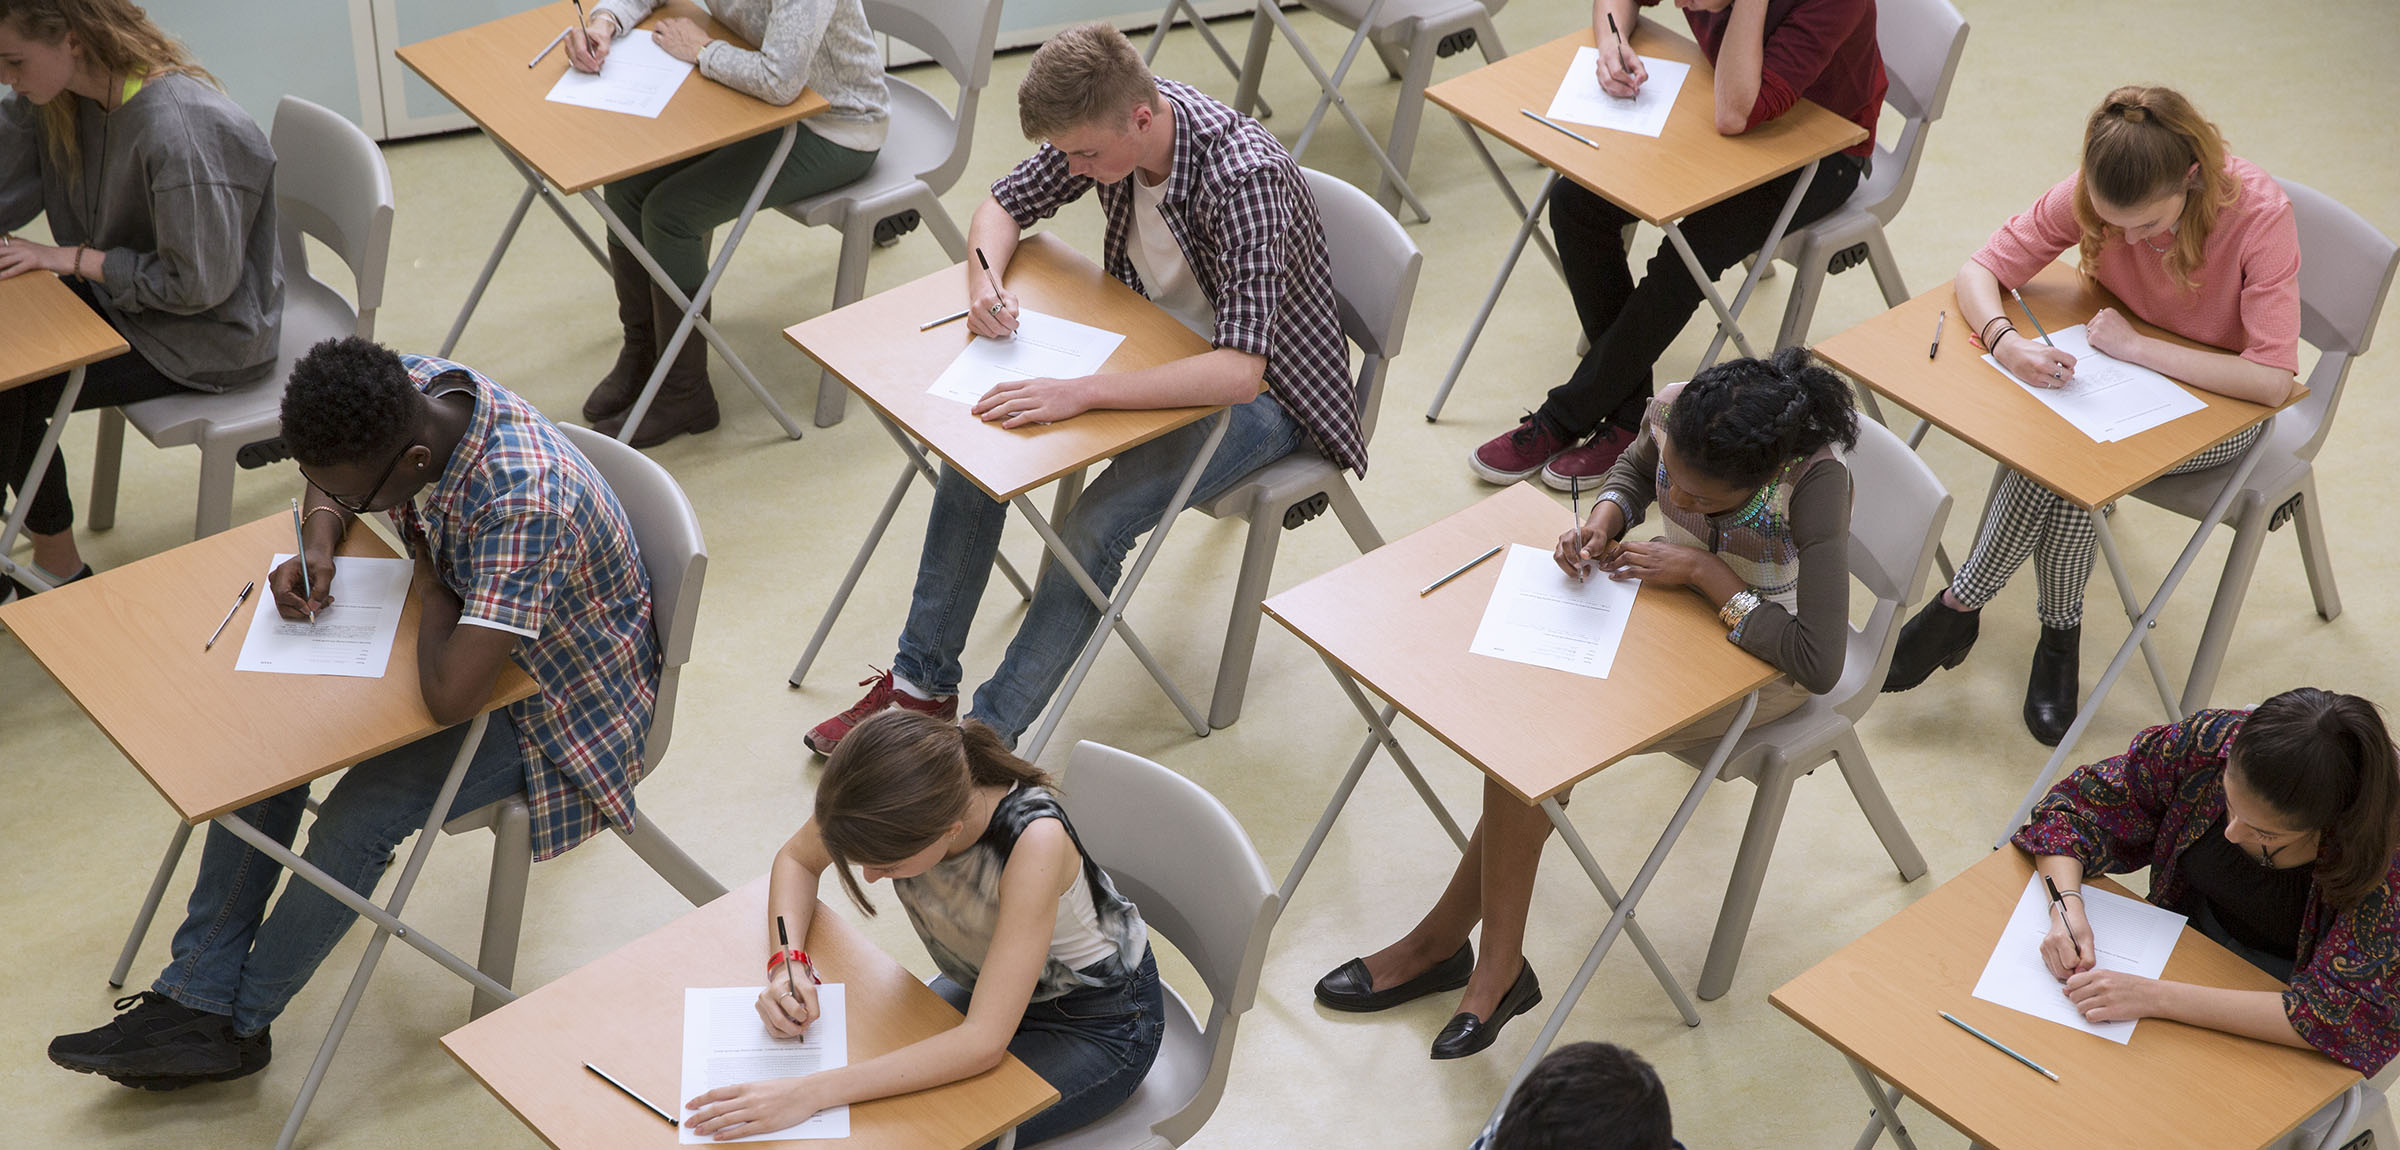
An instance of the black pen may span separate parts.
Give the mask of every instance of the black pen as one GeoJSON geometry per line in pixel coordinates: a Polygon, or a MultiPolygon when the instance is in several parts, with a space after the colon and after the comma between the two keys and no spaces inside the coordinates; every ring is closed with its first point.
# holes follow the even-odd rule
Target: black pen
{"type": "Polygon", "coordinates": [[[584,1068],[597,1076],[665,1121],[672,1127],[680,1128],[680,1123],[676,1118],[593,1064],[587,1061],[582,1064],[584,1068]]]}
{"type": "Polygon", "coordinates": [[[1633,71],[1631,64],[1625,58],[1623,53],[1626,46],[1626,42],[1614,19],[1613,12],[1608,12],[1606,18],[1611,34],[1616,37],[1619,47],[1618,55],[1621,68],[1629,74],[1633,71]]]}
{"type": "MultiPolygon", "coordinates": [[[[792,950],[784,917],[778,914],[776,921],[779,942],[784,951],[788,953],[792,950]]],[[[796,1003],[801,1002],[796,983],[791,972],[793,961],[788,960],[782,964],[787,981],[787,988],[796,1003]]],[[[799,961],[805,961],[804,954],[799,961]]],[[[812,970],[812,982],[815,977],[812,970]]]]}
{"type": "MultiPolygon", "coordinates": [[[[2052,906],[2057,912],[2061,925],[2067,925],[2063,900],[2063,896],[2050,875],[2045,873],[2040,877],[2048,891],[2052,906]]],[[[2071,926],[2069,930],[2070,943],[2079,964],[2081,960],[2080,946],[2073,941],[2071,926]]]]}
{"type": "Polygon", "coordinates": [[[1946,309],[1943,309],[1937,317],[1937,324],[1928,353],[1928,358],[1933,359],[1937,357],[1943,330],[1946,323],[1946,309]]]}
{"type": "MultiPolygon", "coordinates": [[[[996,297],[1002,295],[1002,288],[999,279],[993,272],[990,265],[981,248],[977,246],[975,253],[978,262],[986,274],[996,297]]],[[[1003,310],[1003,304],[996,298],[990,309],[991,313],[997,317],[1003,310]]]]}
{"type": "Polygon", "coordinates": [[[234,615],[255,589],[255,579],[246,583],[237,596],[234,602],[204,645],[204,652],[210,650],[234,615]]]}

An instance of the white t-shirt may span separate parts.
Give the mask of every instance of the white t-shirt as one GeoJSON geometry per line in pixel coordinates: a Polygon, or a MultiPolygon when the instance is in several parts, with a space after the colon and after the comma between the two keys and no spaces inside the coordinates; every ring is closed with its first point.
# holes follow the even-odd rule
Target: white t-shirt
{"type": "Polygon", "coordinates": [[[1196,279],[1190,265],[1160,211],[1166,180],[1153,187],[1144,183],[1138,171],[1131,176],[1136,197],[1132,218],[1135,243],[1129,244],[1129,254],[1151,300],[1205,340],[1215,341],[1214,307],[1196,279]]]}

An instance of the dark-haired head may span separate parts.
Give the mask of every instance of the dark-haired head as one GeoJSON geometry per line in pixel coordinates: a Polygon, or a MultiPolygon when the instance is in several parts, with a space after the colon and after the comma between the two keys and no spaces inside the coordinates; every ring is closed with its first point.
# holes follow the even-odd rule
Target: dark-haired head
{"type": "Polygon", "coordinates": [[[1544,1058],[1521,1084],[1496,1128],[1487,1150],[1667,1150],[1673,1143],[1671,1112],[1664,1088],[1651,1066],[1634,1052],[1612,1044],[1585,1041],[1559,1047],[1544,1058]]]}
{"type": "MultiPolygon", "coordinates": [[[[399,492],[415,474],[400,467],[402,453],[418,452],[427,403],[397,355],[379,344],[355,336],[321,341],[293,366],[281,405],[283,438],[311,484],[355,510],[392,507],[422,486],[422,481],[399,492]]],[[[425,449],[418,472],[431,460],[431,449],[425,449]]]]}
{"type": "Polygon", "coordinates": [[[2265,807],[2252,817],[2279,825],[2227,830],[2229,835],[2265,832],[2258,845],[2274,851],[2278,838],[2295,840],[2311,833],[2321,836],[2319,852],[2331,861],[2318,875],[2322,895],[2336,907],[2349,908],[2381,885],[2400,845],[2400,759],[2376,705],[2359,697],[2312,688],[2296,688],[2262,702],[2245,719],[2232,744],[2226,783],[2265,807]]]}
{"type": "Polygon", "coordinates": [[[1049,785],[1051,777],[1011,752],[992,729],[973,719],[960,726],[925,714],[893,709],[867,719],[842,738],[820,777],[812,816],[824,846],[854,903],[871,916],[875,911],[850,867],[867,868],[869,881],[883,877],[911,877],[940,858],[919,858],[960,831],[978,786],[1049,785]]]}
{"type": "Polygon", "coordinates": [[[1808,456],[1829,445],[1855,446],[1857,435],[1856,414],[1847,384],[1836,374],[1815,362],[1807,348],[1787,347],[1766,359],[1737,359],[1714,365],[1686,384],[1669,409],[1661,451],[1675,463],[1729,491],[1750,491],[1769,480],[1788,463],[1808,456]]]}

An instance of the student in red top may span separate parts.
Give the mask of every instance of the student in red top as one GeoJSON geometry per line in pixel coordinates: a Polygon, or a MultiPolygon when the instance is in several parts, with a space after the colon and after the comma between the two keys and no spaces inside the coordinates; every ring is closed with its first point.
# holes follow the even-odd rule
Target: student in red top
{"type": "MultiPolygon", "coordinates": [[[[2087,328],[2092,348],[2212,392],[2267,405],[2282,404],[2297,384],[2300,250],[2290,202],[2274,179],[2255,165],[2228,154],[2222,135],[2180,93],[2164,87],[2128,86],[2111,91],[2089,117],[2081,167],[2000,229],[1959,271],[1955,287],[1963,317],[2011,374],[2033,386],[2060,387],[2076,378],[2074,357],[2016,330],[2001,297],[2074,246],[2082,273],[2115,295],[2134,316],[2214,349],[2192,349],[2140,334],[2113,308],[2097,312],[2087,328]]],[[[2029,731],[2044,745],[2056,745],[2077,712],[2080,625],[2084,590],[2093,568],[2096,534],[2086,513],[2012,470],[2000,478],[1971,554],[1948,587],[1905,625],[1883,690],[1904,691],[1965,658],[1978,635],[1979,611],[2030,556],[2036,561],[2041,629],[2022,712],[2029,731]]],[[[2182,473],[2226,465],[2238,459],[2260,433],[2255,427],[2205,449],[2169,472],[2182,473]]]]}
{"type": "MultiPolygon", "coordinates": [[[[1545,482],[1561,491],[1597,481],[1633,441],[1653,389],[1652,366],[1688,322],[1705,295],[1672,245],[1661,243],[1638,286],[1630,273],[1623,235],[1635,217],[1571,181],[1560,181],[1550,200],[1549,218],[1588,348],[1571,375],[1513,430],[1482,444],[1470,456],[1470,466],[1485,481],[1511,485],[1540,471],[1545,482]]],[[[1875,0],[1674,0],[1714,68],[1715,129],[1722,135],[1740,135],[1786,112],[1805,97],[1865,127],[1868,140],[1824,160],[1791,219],[1792,228],[1815,221],[1848,200],[1865,171],[1887,82],[1877,43],[1875,0]]],[[[1762,245],[1800,174],[1796,171],[1694,213],[1679,223],[1695,257],[1712,279],[1762,245]]],[[[1603,91],[1618,97],[1632,97],[1649,77],[1627,40],[1634,28],[1636,10],[1658,0],[1594,0],[1593,22],[1603,91]]]]}

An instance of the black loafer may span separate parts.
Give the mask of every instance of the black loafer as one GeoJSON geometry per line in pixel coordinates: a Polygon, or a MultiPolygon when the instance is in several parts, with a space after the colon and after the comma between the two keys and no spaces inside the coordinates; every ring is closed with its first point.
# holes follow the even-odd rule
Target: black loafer
{"type": "Polygon", "coordinates": [[[1364,1013],[1384,1010],[1427,995],[1461,988],[1466,984],[1473,970],[1474,960],[1471,944],[1463,943],[1457,952],[1416,977],[1380,991],[1373,989],[1371,976],[1362,960],[1354,957],[1320,979],[1313,988],[1316,1000],[1332,1010],[1364,1013]]]}
{"type": "Polygon", "coordinates": [[[1522,967],[1516,980],[1502,998],[1488,1022],[1466,1011],[1456,1014],[1436,1037],[1431,1048],[1431,1057],[1436,1060],[1463,1058],[1480,1052],[1490,1046],[1508,1021],[1530,1010],[1541,1002],[1542,994],[1535,974],[1528,963],[1522,967]]]}

